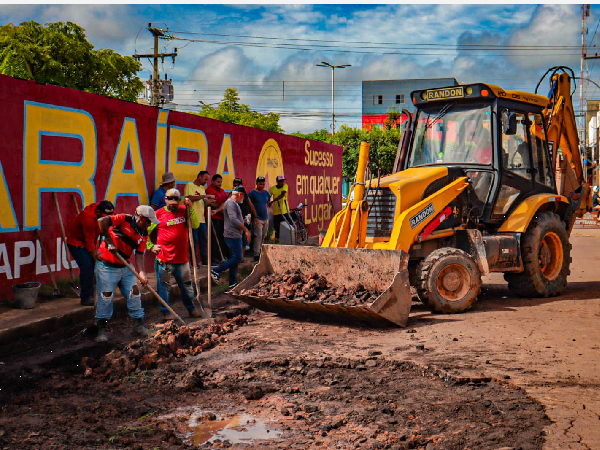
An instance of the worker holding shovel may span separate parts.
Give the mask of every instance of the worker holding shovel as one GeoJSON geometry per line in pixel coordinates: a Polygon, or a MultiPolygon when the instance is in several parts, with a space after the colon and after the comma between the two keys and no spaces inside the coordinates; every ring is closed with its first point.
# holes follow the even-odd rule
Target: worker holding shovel
{"type": "Polygon", "coordinates": [[[112,214],[114,210],[113,204],[110,201],[104,200],[99,202],[90,204],[72,220],[67,231],[67,243],[69,251],[77,263],[80,271],[81,294],[80,292],[81,305],[86,306],[94,306],[94,298],[93,294],[94,284],[94,270],[95,264],[98,254],[96,246],[100,231],[98,224],[98,219],[112,214]]]}
{"type": "Polygon", "coordinates": [[[142,285],[147,285],[147,278],[144,269],[144,256],[147,240],[147,229],[151,223],[158,223],[155,213],[151,206],[141,205],[137,207],[134,215],[118,214],[100,218],[98,222],[100,231],[105,237],[99,248],[99,255],[95,269],[97,283],[98,299],[95,317],[98,330],[97,342],[104,342],[108,340],[106,329],[107,321],[112,317],[114,292],[118,286],[126,299],[130,317],[134,320],[133,333],[146,337],[150,333],[143,324],[144,310],[142,306],[140,290],[136,283],[136,275],[122,262],[129,259],[135,251],[135,264],[139,272],[138,276],[142,285]]]}
{"type": "MultiPolygon", "coordinates": [[[[196,308],[193,303],[194,296],[189,261],[187,217],[187,210],[192,202],[187,197],[184,201],[185,206],[179,204],[181,197],[179,190],[172,188],[167,191],[165,196],[166,206],[155,211],[159,223],[150,225],[148,230],[149,236],[147,247],[156,257],[155,268],[158,295],[169,305],[169,297],[171,286],[171,276],[174,277],[180,289],[182,301],[188,312],[189,316],[195,318],[202,317],[200,312],[196,308]]],[[[192,228],[198,228],[199,220],[193,208],[189,208],[190,221],[192,228]]],[[[165,319],[170,320],[174,318],[164,305],[160,307],[165,319]]]]}

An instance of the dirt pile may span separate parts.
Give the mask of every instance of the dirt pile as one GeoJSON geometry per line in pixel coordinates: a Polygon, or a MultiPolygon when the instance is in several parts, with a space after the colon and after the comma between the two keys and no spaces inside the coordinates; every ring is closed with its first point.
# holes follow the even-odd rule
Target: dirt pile
{"type": "Polygon", "coordinates": [[[225,335],[234,331],[248,321],[247,316],[241,315],[228,320],[222,323],[213,323],[207,326],[179,326],[172,321],[156,325],[157,329],[153,336],[147,340],[137,340],[128,345],[122,350],[113,350],[98,361],[93,358],[87,357],[82,358],[82,365],[86,368],[85,373],[86,378],[92,376],[106,380],[112,380],[121,378],[137,370],[151,370],[168,363],[174,358],[181,358],[191,355],[196,355],[214,347],[221,342],[226,342],[225,335]]]}
{"type": "Polygon", "coordinates": [[[381,293],[373,290],[368,290],[360,283],[348,287],[344,286],[335,287],[322,276],[316,273],[305,276],[299,271],[289,270],[283,276],[276,274],[266,275],[252,288],[241,291],[241,295],[274,297],[306,302],[318,302],[324,304],[335,304],[342,303],[348,306],[359,306],[373,302],[381,293]]]}

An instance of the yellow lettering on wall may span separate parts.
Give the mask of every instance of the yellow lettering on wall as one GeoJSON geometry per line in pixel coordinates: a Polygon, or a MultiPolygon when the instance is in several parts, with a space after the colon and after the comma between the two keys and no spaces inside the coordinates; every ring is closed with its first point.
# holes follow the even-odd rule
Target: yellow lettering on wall
{"type": "Polygon", "coordinates": [[[162,175],[166,172],[167,163],[166,165],[167,145],[167,129],[168,111],[159,110],[157,122],[156,150],[155,152],[156,156],[155,160],[156,162],[155,173],[156,183],[152,188],[158,187],[162,181],[162,175]]]}
{"type": "Polygon", "coordinates": [[[93,179],[96,168],[97,145],[95,124],[90,114],[82,110],[25,101],[25,115],[24,164],[23,170],[24,180],[24,187],[27,193],[24,197],[24,230],[30,230],[41,227],[41,193],[47,191],[51,192],[55,191],[77,192],[81,195],[84,206],[97,200],[93,179]],[[42,135],[50,135],[78,139],[82,142],[82,160],[78,162],[70,162],[41,159],[41,140],[42,135]]]}
{"type": "Polygon", "coordinates": [[[8,188],[2,166],[0,163],[0,210],[4,212],[0,216],[0,233],[5,232],[10,232],[19,231],[16,216],[10,194],[8,188]]]}
{"type": "Polygon", "coordinates": [[[276,178],[279,174],[285,176],[284,172],[283,163],[281,152],[277,142],[273,139],[268,139],[263,146],[263,147],[259,156],[256,171],[256,177],[262,176],[266,178],[266,185],[267,189],[276,184],[276,178]]]}
{"type": "Polygon", "coordinates": [[[233,187],[233,181],[235,177],[235,172],[232,148],[231,140],[231,136],[225,133],[223,140],[218,162],[216,173],[221,174],[223,178],[222,188],[230,191],[233,187]],[[225,171],[225,167],[227,167],[227,172],[225,171]]]}
{"type": "Polygon", "coordinates": [[[206,136],[202,131],[180,127],[170,126],[170,133],[169,156],[169,171],[173,173],[177,179],[177,183],[186,183],[195,180],[199,171],[206,170],[208,156],[208,146],[206,136]],[[198,153],[198,163],[178,161],[178,152],[181,150],[198,153]]]}
{"type": "Polygon", "coordinates": [[[115,204],[118,196],[137,196],[140,204],[148,205],[148,194],[143,165],[139,144],[136,123],[135,119],[125,117],[106,192],[105,198],[115,204]],[[128,156],[131,161],[131,169],[125,169],[128,156]]]}

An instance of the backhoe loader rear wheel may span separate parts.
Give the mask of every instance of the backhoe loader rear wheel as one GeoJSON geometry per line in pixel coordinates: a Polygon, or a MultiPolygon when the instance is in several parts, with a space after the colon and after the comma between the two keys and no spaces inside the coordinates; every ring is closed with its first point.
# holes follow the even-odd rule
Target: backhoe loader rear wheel
{"type": "Polygon", "coordinates": [[[520,273],[506,273],[504,276],[510,290],[521,297],[549,297],[561,294],[567,286],[567,278],[570,273],[571,251],[571,246],[565,226],[558,215],[548,211],[538,211],[535,218],[531,222],[527,230],[521,237],[521,249],[524,271],[520,273]]]}
{"type": "Polygon", "coordinates": [[[424,303],[434,312],[443,313],[458,313],[469,309],[476,300],[481,290],[481,276],[477,264],[469,254],[457,248],[440,248],[430,253],[420,264],[418,268],[417,288],[420,298],[425,299],[424,303]]]}

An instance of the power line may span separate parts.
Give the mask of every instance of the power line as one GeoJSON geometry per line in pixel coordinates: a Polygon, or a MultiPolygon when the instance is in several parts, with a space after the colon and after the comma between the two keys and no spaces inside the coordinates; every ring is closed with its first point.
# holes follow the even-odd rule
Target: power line
{"type": "Polygon", "coordinates": [[[363,41],[334,40],[328,39],[294,38],[267,37],[263,36],[224,34],[177,31],[168,31],[172,33],[224,37],[247,38],[270,40],[302,41],[307,42],[347,43],[354,44],[396,45],[405,46],[408,48],[419,46],[447,48],[475,48],[480,47],[491,48],[508,49],[515,48],[536,50],[543,49],[574,49],[579,50],[579,45],[541,45],[537,46],[531,45],[512,45],[508,44],[504,45],[484,44],[451,44],[429,43],[411,43],[389,42],[363,41]]]}
{"type": "MultiPolygon", "coordinates": [[[[389,49],[394,50],[395,48],[384,47],[379,51],[354,49],[350,50],[333,45],[313,45],[310,47],[294,44],[281,43],[281,44],[258,43],[238,41],[224,41],[201,39],[182,38],[171,36],[170,39],[210,44],[227,45],[236,45],[248,47],[267,48],[273,48],[304,51],[313,51],[317,50],[326,51],[333,51],[341,53],[375,54],[392,55],[421,56],[444,56],[454,54],[454,51],[441,53],[425,53],[421,52],[417,53],[401,51],[383,51],[389,49]]],[[[541,49],[554,52],[556,49],[545,48],[545,49],[523,48],[517,50],[535,52],[527,54],[509,53],[477,54],[472,55],[481,57],[490,56],[501,56],[524,57],[538,56],[541,49]]],[[[491,48],[476,48],[469,51],[499,51],[505,49],[491,48]]],[[[576,51],[569,53],[552,53],[552,56],[572,56],[578,54],[576,51]]],[[[360,46],[361,49],[368,48],[379,48],[360,46]]],[[[398,47],[398,49],[403,49],[403,47],[398,47]]]]}

